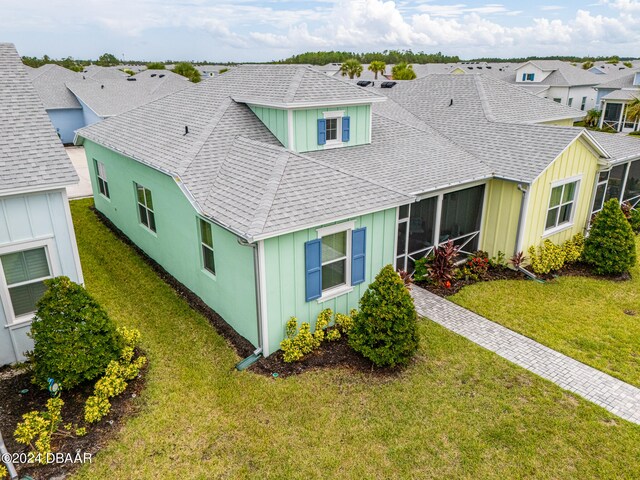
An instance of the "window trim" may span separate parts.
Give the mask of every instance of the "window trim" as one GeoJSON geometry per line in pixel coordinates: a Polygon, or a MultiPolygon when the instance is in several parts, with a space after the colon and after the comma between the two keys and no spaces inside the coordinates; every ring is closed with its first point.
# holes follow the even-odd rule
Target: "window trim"
{"type": "MultiPolygon", "coordinates": [[[[11,244],[0,248],[0,256],[36,249],[44,248],[48,264],[50,276],[46,277],[42,277],[42,279],[50,279],[60,275],[58,267],[58,259],[55,248],[55,243],[53,237],[49,236],[48,237],[11,244]]],[[[6,322],[4,328],[12,328],[28,324],[34,319],[34,313],[27,314],[16,317],[14,312],[6,279],[0,260],[0,307],[4,312],[6,322]]],[[[24,283],[34,283],[36,280],[24,283]]]]}
{"type": "MultiPolygon", "coordinates": [[[[321,303],[353,291],[354,288],[351,283],[352,255],[352,233],[355,228],[355,221],[348,221],[316,229],[317,235],[317,239],[322,240],[323,237],[346,231],[345,283],[337,286],[322,290],[322,296],[317,299],[317,303],[321,303]]],[[[321,259],[321,268],[327,264],[341,261],[343,257],[325,263],[321,259]]]]}
{"type": "Polygon", "coordinates": [[[213,239],[213,226],[211,222],[206,219],[201,217],[197,217],[197,227],[199,239],[200,247],[200,263],[201,271],[210,277],[216,281],[217,277],[215,262],[215,251],[213,239]],[[202,225],[201,221],[207,223],[211,228],[212,246],[205,244],[203,240],[202,229],[202,225]],[[209,249],[212,253],[214,260],[214,271],[212,271],[205,266],[204,255],[204,248],[209,249]]]}
{"type": "Polygon", "coordinates": [[[575,215],[579,198],[582,175],[579,175],[552,182],[550,185],[549,198],[545,212],[544,221],[545,226],[542,238],[544,238],[569,228],[573,226],[575,222],[575,215]],[[572,205],[571,212],[569,221],[546,228],[546,224],[549,212],[552,208],[560,208],[571,203],[572,205]],[[562,203],[562,195],[564,192],[564,186],[572,183],[576,184],[573,200],[569,202],[562,203]],[[563,187],[560,205],[551,208],[551,201],[553,189],[559,187],[563,187]]]}
{"type": "Polygon", "coordinates": [[[153,196],[152,190],[137,182],[134,180],[134,192],[136,205],[137,207],[142,206],[147,212],[147,222],[148,220],[148,212],[153,213],[154,217],[154,223],[156,228],[154,229],[143,223],[139,208],[136,208],[137,212],[138,220],[139,225],[146,229],[149,232],[157,236],[157,225],[155,213],[155,209],[147,206],[146,190],[153,196]],[[142,187],[144,194],[144,198],[145,202],[144,205],[139,202],[138,193],[138,187],[142,187]]]}
{"type": "Polygon", "coordinates": [[[106,172],[106,167],[104,163],[94,158],[94,165],[96,177],[96,181],[98,189],[98,193],[104,197],[105,199],[110,201],[110,194],[108,180],[108,176],[106,172]],[[104,179],[100,174],[100,165],[102,165],[105,175],[104,179]],[[101,183],[104,184],[104,188],[106,192],[106,195],[103,191],[101,183]]]}
{"type": "MultiPolygon", "coordinates": [[[[336,119],[336,139],[332,140],[327,139],[323,147],[325,148],[329,148],[343,145],[342,138],[342,119],[345,115],[345,111],[341,110],[334,110],[330,111],[323,111],[323,117],[325,121],[329,119],[336,119]]],[[[326,125],[325,130],[326,132],[326,125]]]]}

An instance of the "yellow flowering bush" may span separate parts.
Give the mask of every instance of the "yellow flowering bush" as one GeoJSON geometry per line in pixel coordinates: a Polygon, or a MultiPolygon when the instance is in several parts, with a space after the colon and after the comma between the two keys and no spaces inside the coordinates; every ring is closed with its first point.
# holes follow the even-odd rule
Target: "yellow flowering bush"
{"type": "Polygon", "coordinates": [[[584,236],[579,233],[561,245],[555,245],[547,238],[543,243],[543,245],[537,248],[531,246],[528,251],[530,258],[530,264],[535,274],[544,274],[561,269],[566,263],[574,263],[580,259],[584,248],[584,236]]]}
{"type": "Polygon", "coordinates": [[[87,399],[85,406],[85,421],[89,423],[94,423],[100,420],[109,413],[111,406],[109,399],[121,394],[125,391],[129,381],[136,377],[146,362],[146,357],[142,356],[134,359],[135,346],[140,342],[140,332],[135,329],[129,329],[125,327],[119,327],[118,332],[124,340],[125,346],[122,350],[120,358],[109,363],[103,377],[98,380],[94,387],[94,394],[87,399]]]}
{"type": "Polygon", "coordinates": [[[353,325],[353,317],[356,311],[355,309],[351,311],[350,315],[340,314],[342,313],[336,313],[335,320],[336,327],[338,327],[342,332],[347,333],[352,329],[353,325]]]}
{"type": "Polygon", "coordinates": [[[319,347],[325,337],[325,331],[331,321],[333,314],[332,309],[328,308],[321,311],[317,318],[315,331],[314,332],[314,337],[317,342],[317,347],[319,347]]]}
{"type": "Polygon", "coordinates": [[[46,460],[47,454],[51,453],[51,442],[53,435],[59,433],[59,426],[62,421],[61,410],[64,403],[61,398],[52,398],[47,401],[46,410],[42,412],[34,411],[29,412],[23,415],[23,421],[18,424],[14,434],[15,440],[19,443],[30,446],[36,452],[40,454],[41,464],[46,460]]]}
{"type": "Polygon", "coordinates": [[[0,480],[5,478],[8,477],[8,471],[5,467],[4,465],[0,464],[0,480]]]}
{"type": "Polygon", "coordinates": [[[580,232],[571,239],[565,242],[562,246],[565,253],[565,263],[572,263],[577,262],[581,258],[584,247],[584,237],[580,232]]]}

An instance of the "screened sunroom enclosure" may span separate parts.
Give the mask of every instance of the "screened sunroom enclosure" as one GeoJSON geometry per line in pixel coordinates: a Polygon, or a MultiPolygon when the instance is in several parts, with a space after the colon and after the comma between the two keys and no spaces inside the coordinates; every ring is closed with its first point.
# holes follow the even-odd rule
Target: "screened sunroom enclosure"
{"type": "Polygon", "coordinates": [[[432,196],[409,205],[402,206],[398,210],[396,259],[396,269],[405,270],[411,273],[415,270],[415,261],[430,254],[435,246],[451,240],[459,247],[462,254],[469,254],[478,250],[483,206],[485,185],[479,185],[473,187],[432,196]]]}
{"type": "Polygon", "coordinates": [[[628,202],[633,208],[637,208],[640,203],[640,160],[617,165],[613,167],[608,171],[600,172],[597,184],[592,212],[595,213],[601,210],[604,202],[612,198],[616,198],[622,202],[628,202]]]}

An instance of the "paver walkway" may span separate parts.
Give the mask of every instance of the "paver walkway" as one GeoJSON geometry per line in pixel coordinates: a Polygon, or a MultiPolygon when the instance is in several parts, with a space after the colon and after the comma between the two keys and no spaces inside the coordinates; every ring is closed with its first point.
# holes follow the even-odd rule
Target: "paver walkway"
{"type": "Polygon", "coordinates": [[[622,418],[640,425],[640,389],[571,358],[440,297],[414,285],[411,290],[418,314],[427,318],[518,365],[542,377],[603,407],[622,418]]]}

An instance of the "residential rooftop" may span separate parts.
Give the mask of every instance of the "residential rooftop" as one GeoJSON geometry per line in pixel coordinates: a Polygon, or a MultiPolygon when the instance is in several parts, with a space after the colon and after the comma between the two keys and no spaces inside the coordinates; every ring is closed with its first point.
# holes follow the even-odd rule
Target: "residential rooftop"
{"type": "Polygon", "coordinates": [[[78,177],[48,118],[42,101],[36,92],[17,52],[14,45],[9,43],[0,43],[0,193],[38,190],[44,188],[62,187],[77,183],[78,177]]]}

